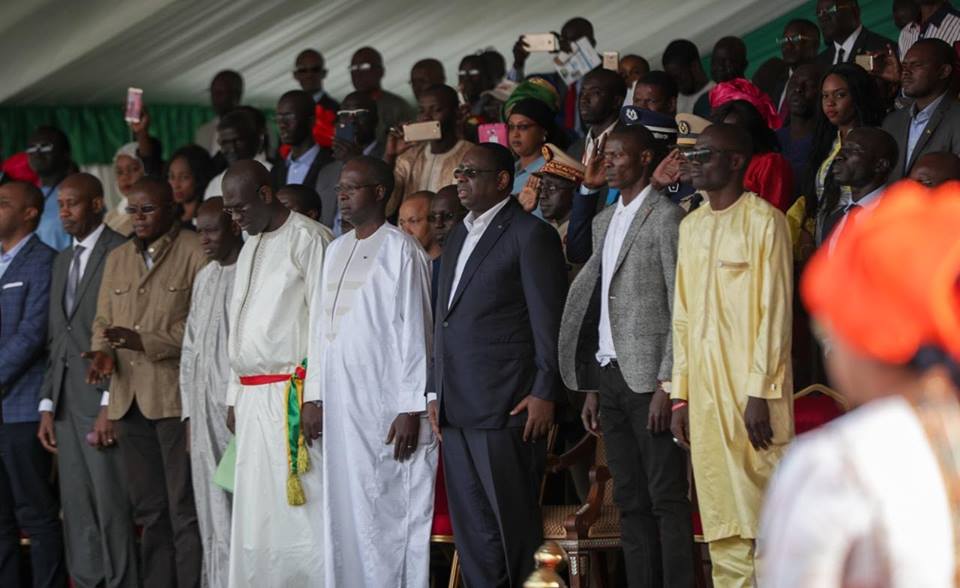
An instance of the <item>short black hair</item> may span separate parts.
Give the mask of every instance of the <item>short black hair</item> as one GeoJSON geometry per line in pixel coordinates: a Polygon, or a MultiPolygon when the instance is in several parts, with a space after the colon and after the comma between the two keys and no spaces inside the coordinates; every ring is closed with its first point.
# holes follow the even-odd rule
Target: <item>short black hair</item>
{"type": "Polygon", "coordinates": [[[244,88],[244,81],[242,75],[234,70],[222,70],[214,76],[214,79],[223,79],[229,83],[234,93],[238,95],[242,95],[244,88]]]}
{"type": "Polygon", "coordinates": [[[676,98],[679,94],[679,90],[675,79],[662,70],[653,70],[643,77],[636,83],[639,85],[649,85],[658,87],[666,94],[667,98],[676,98]]]}
{"type": "Polygon", "coordinates": [[[42,133],[51,135],[54,139],[54,143],[62,147],[64,151],[68,153],[71,151],[71,147],[69,139],[65,132],[56,126],[50,125],[39,125],[31,135],[36,135],[42,133]]]}
{"type": "Polygon", "coordinates": [[[475,147],[484,151],[490,159],[493,168],[497,173],[504,171],[509,172],[510,182],[511,186],[514,180],[515,170],[515,162],[511,151],[505,147],[496,143],[481,143],[475,146],[475,147]]]}
{"type": "Polygon", "coordinates": [[[951,45],[939,38],[923,38],[914,43],[910,48],[929,46],[933,51],[937,59],[939,65],[949,65],[956,70],[956,55],[955,51],[951,45]]]}
{"type": "Polygon", "coordinates": [[[322,201],[316,190],[312,187],[302,184],[286,184],[277,191],[285,191],[291,193],[298,202],[301,208],[306,211],[317,211],[318,218],[322,213],[322,201]]]}
{"type": "MultiPolygon", "coordinates": [[[[438,98],[441,102],[445,102],[449,106],[454,109],[456,109],[459,103],[459,98],[456,90],[447,85],[441,84],[436,84],[429,87],[421,93],[421,97],[427,95],[432,95],[438,98]]],[[[470,56],[474,58],[479,56],[470,56]]]]}
{"type": "Polygon", "coordinates": [[[685,39],[678,39],[669,43],[664,52],[662,58],[662,63],[665,68],[668,64],[675,63],[686,65],[700,61],[700,56],[699,51],[696,45],[690,41],[685,39]]]}
{"type": "Polygon", "coordinates": [[[819,42],[820,38],[820,29],[815,23],[810,20],[802,18],[796,18],[791,20],[785,25],[784,30],[788,28],[797,26],[805,29],[814,35],[819,42]]]}
{"type": "Polygon", "coordinates": [[[489,73],[494,81],[500,81],[506,74],[506,62],[502,54],[491,48],[484,51],[481,55],[485,63],[489,73]]]}
{"type": "Polygon", "coordinates": [[[662,141],[657,140],[651,131],[641,124],[627,125],[618,122],[610,134],[611,137],[626,138],[633,142],[638,151],[651,150],[654,154],[654,158],[650,166],[651,173],[666,154],[666,147],[662,141]]]}
{"type": "Polygon", "coordinates": [[[255,117],[251,111],[245,108],[238,108],[231,111],[222,117],[218,124],[218,129],[222,130],[228,128],[234,129],[241,134],[256,137],[260,134],[259,125],[255,117]]]}
{"type": "Polygon", "coordinates": [[[616,96],[625,97],[627,88],[625,80],[618,72],[602,68],[596,68],[585,75],[584,82],[588,79],[597,79],[616,96]]]}
{"type": "Polygon", "coordinates": [[[386,190],[386,195],[384,201],[384,205],[389,200],[395,188],[395,177],[392,168],[381,159],[364,155],[350,159],[349,162],[360,162],[366,169],[372,182],[378,185],[384,186],[386,190]]]}
{"type": "Polygon", "coordinates": [[[42,191],[35,185],[31,183],[19,181],[14,181],[3,185],[14,187],[22,191],[26,201],[26,208],[34,208],[38,210],[34,226],[38,225],[44,209],[44,197],[42,191]]]}

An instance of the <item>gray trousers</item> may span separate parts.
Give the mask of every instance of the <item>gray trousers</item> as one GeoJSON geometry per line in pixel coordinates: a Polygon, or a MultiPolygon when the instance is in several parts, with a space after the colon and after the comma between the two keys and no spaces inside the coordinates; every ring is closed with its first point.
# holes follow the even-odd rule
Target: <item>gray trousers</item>
{"type": "Polygon", "coordinates": [[[98,449],[89,446],[85,437],[93,429],[96,418],[79,409],[76,400],[70,402],[71,390],[63,390],[55,423],[55,430],[58,448],[59,480],[67,565],[76,588],[92,588],[102,586],[113,588],[135,587],[139,585],[134,529],[127,488],[118,448],[98,449]]]}

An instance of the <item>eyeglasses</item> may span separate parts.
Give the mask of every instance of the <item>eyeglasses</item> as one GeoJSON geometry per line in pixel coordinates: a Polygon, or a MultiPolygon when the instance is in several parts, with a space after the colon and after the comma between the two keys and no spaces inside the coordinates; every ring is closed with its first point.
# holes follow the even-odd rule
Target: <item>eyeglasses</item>
{"type": "Polygon", "coordinates": [[[464,77],[469,76],[474,77],[479,76],[481,72],[476,69],[471,69],[469,70],[459,70],[459,76],[464,77]]]}
{"type": "Polygon", "coordinates": [[[341,109],[336,112],[337,116],[357,116],[362,114],[366,114],[371,113],[369,109],[362,108],[360,109],[341,109]]]}
{"type": "MultiPolygon", "coordinates": [[[[245,216],[250,209],[250,203],[248,202],[238,206],[222,206],[223,213],[231,217],[241,216],[245,216]]],[[[260,200],[260,190],[265,186],[261,185],[255,189],[255,198],[260,200]]]]}
{"type": "Polygon", "coordinates": [[[499,173],[500,170],[490,170],[466,168],[459,167],[454,169],[453,174],[455,179],[463,178],[474,179],[481,173],[499,173]]]}
{"type": "Polygon", "coordinates": [[[707,148],[699,148],[681,152],[684,158],[693,163],[697,163],[702,165],[708,163],[715,155],[729,153],[729,151],[723,150],[718,150],[707,148]]]}
{"type": "Polygon", "coordinates": [[[357,64],[351,64],[348,69],[351,72],[368,71],[374,68],[373,64],[369,63],[361,63],[357,64]]]}
{"type": "Polygon", "coordinates": [[[539,125],[527,123],[521,123],[519,124],[508,124],[507,126],[509,132],[517,131],[524,132],[528,131],[529,129],[534,128],[539,125]]]}
{"type": "Polygon", "coordinates": [[[25,152],[29,155],[44,153],[48,153],[52,152],[54,148],[53,144],[49,143],[42,143],[40,144],[32,145],[26,148],[25,152]]]}
{"type": "Polygon", "coordinates": [[[456,219],[456,215],[452,213],[448,212],[442,212],[440,213],[430,213],[427,217],[428,221],[432,223],[439,221],[444,222],[448,222],[452,221],[456,219]]]}
{"type": "Polygon", "coordinates": [[[839,0],[833,5],[825,8],[821,10],[818,10],[816,14],[819,19],[833,18],[841,10],[849,9],[851,7],[839,0]]]}
{"type": "Polygon", "coordinates": [[[160,210],[164,206],[150,205],[150,204],[139,207],[131,206],[126,206],[124,210],[127,215],[132,216],[137,216],[141,214],[148,215],[160,210]]]}
{"type": "Polygon", "coordinates": [[[347,194],[351,194],[355,193],[359,190],[364,188],[373,187],[377,186],[379,184],[352,185],[341,185],[339,184],[334,186],[334,191],[336,195],[347,194]]]}
{"type": "Polygon", "coordinates": [[[799,34],[794,35],[786,36],[775,39],[778,47],[783,47],[784,45],[791,44],[795,46],[799,44],[804,41],[813,40],[813,38],[807,35],[799,34]]]}
{"type": "Polygon", "coordinates": [[[294,74],[298,74],[297,75],[310,73],[314,74],[323,72],[324,68],[321,66],[304,66],[302,67],[298,67],[294,69],[294,74]]]}

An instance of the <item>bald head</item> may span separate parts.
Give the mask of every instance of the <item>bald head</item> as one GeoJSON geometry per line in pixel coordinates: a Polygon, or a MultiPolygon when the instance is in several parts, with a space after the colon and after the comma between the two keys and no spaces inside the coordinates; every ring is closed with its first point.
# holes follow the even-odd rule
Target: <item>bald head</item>
{"type": "Polygon", "coordinates": [[[887,161],[891,166],[895,165],[898,159],[899,152],[897,143],[893,136],[880,128],[872,127],[858,127],[848,132],[847,139],[855,139],[870,152],[874,153],[876,158],[887,161]]]}
{"type": "Polygon", "coordinates": [[[239,228],[224,211],[223,197],[213,197],[204,201],[197,211],[196,224],[197,232],[200,238],[201,245],[207,257],[223,265],[229,265],[235,262],[242,244],[242,238],[239,228]]]}
{"type": "Polygon", "coordinates": [[[919,157],[911,170],[909,178],[929,187],[936,187],[946,182],[960,180],[960,157],[950,152],[938,152],[925,154],[919,157]]]}
{"type": "Polygon", "coordinates": [[[435,239],[428,219],[430,212],[430,204],[435,193],[428,191],[421,191],[410,195],[400,205],[398,215],[398,225],[402,230],[416,239],[424,249],[434,257],[440,253],[440,248],[435,243],[435,239]]]}
{"type": "Polygon", "coordinates": [[[430,203],[430,214],[429,219],[434,238],[438,245],[442,248],[450,232],[463,218],[467,213],[458,196],[456,185],[448,185],[438,191],[430,203]]]}
{"type": "Polygon", "coordinates": [[[315,104],[312,97],[308,92],[301,90],[292,90],[283,94],[278,103],[286,104],[293,108],[297,114],[304,117],[308,117],[312,115],[315,109],[315,104]]]}
{"type": "Polygon", "coordinates": [[[270,174],[264,166],[255,160],[241,160],[232,164],[227,171],[222,182],[224,207],[238,225],[249,234],[254,235],[274,230],[279,227],[290,213],[276,198],[272,190],[270,174]]]}

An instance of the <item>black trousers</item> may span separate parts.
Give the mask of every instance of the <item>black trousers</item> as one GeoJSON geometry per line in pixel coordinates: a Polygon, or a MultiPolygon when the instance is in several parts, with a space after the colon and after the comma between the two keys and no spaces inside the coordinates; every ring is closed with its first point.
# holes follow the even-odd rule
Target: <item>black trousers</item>
{"type": "Polygon", "coordinates": [[[135,402],[127,413],[119,422],[118,446],[126,473],[135,522],[142,527],[141,549],[141,574],[145,588],[200,587],[202,550],[193,493],[189,455],[187,451],[185,424],[178,418],[152,420],[144,417],[135,402]]]}
{"type": "Polygon", "coordinates": [[[468,588],[521,587],[534,568],[533,555],[541,544],[543,527],[539,501],[539,492],[546,462],[546,440],[525,443],[522,439],[522,428],[485,430],[444,427],[442,432],[445,481],[456,546],[460,555],[464,580],[468,588]]]}
{"type": "Polygon", "coordinates": [[[36,436],[37,422],[0,424],[0,586],[16,588],[21,587],[19,531],[23,531],[31,540],[30,557],[34,587],[66,587],[66,576],[58,500],[50,480],[52,456],[43,449],[36,436]]]}
{"type": "Polygon", "coordinates": [[[646,428],[652,394],[635,392],[628,387],[617,364],[612,363],[601,370],[599,385],[600,423],[606,446],[608,464],[613,478],[614,500],[620,510],[622,539],[628,583],[631,588],[643,588],[664,586],[688,588],[694,586],[693,536],[685,454],[673,441],[670,431],[654,435],[646,428]]]}

